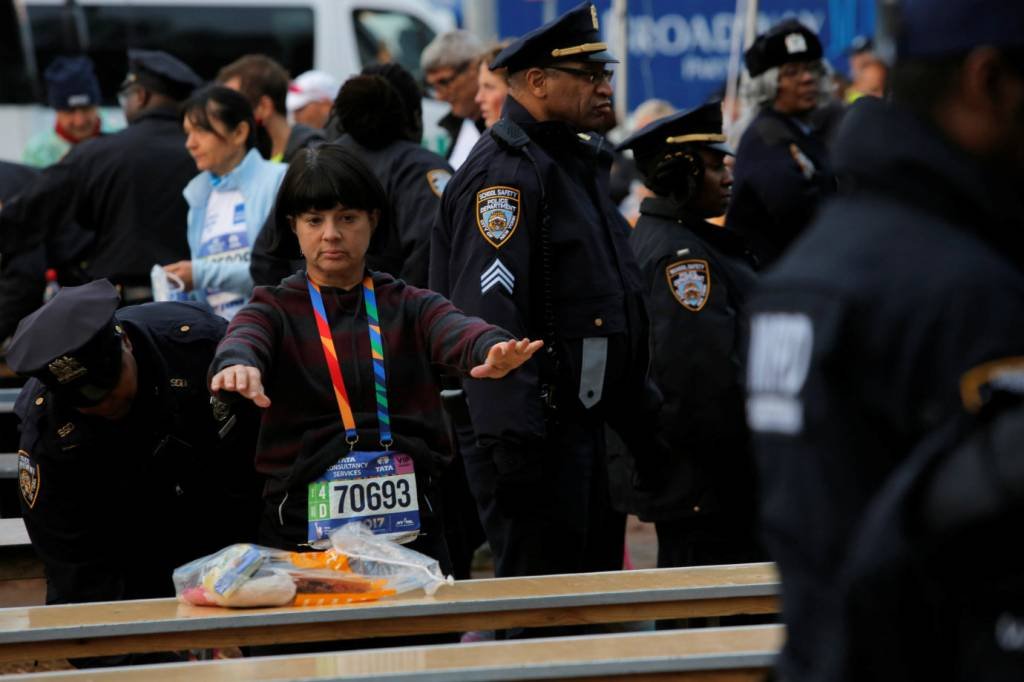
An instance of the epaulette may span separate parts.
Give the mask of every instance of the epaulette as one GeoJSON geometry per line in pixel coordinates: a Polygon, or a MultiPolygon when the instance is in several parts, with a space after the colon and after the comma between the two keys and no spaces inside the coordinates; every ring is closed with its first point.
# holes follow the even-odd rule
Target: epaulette
{"type": "Polygon", "coordinates": [[[491,127],[491,131],[496,141],[504,147],[511,149],[520,149],[525,147],[529,143],[530,139],[524,131],[515,123],[508,119],[502,118],[491,127]]]}

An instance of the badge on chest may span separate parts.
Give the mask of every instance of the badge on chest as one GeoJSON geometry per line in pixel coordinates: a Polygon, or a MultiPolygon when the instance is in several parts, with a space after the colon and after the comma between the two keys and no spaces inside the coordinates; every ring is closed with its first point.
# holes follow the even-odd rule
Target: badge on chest
{"type": "Polygon", "coordinates": [[[491,186],[478,192],[476,198],[476,218],[480,232],[493,247],[499,248],[512,236],[518,224],[520,205],[520,190],[505,186],[491,186]]]}
{"type": "Polygon", "coordinates": [[[387,451],[354,451],[339,460],[308,487],[308,542],[326,539],[330,532],[347,523],[360,522],[375,533],[398,539],[415,536],[421,527],[415,476],[412,458],[404,454],[387,451]]]}

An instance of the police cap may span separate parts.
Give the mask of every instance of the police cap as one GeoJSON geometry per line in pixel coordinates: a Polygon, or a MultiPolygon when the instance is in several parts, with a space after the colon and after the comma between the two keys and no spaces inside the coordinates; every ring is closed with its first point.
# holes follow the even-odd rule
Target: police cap
{"type": "Polygon", "coordinates": [[[499,53],[489,65],[489,69],[507,68],[510,74],[531,67],[542,67],[564,60],[570,59],[578,61],[604,63],[618,63],[617,59],[607,51],[607,44],[601,41],[597,9],[591,2],[585,2],[552,21],[519,38],[499,53]]]}
{"type": "Polygon", "coordinates": [[[943,0],[940,8],[934,0],[902,0],[897,9],[898,14],[896,47],[898,58],[917,57],[932,57],[962,53],[977,46],[988,45],[1000,48],[1024,48],[1024,3],[1019,0],[943,0]]]}
{"type": "Polygon", "coordinates": [[[638,167],[645,176],[649,175],[664,157],[677,151],[688,145],[707,148],[729,155],[735,154],[725,143],[727,138],[722,132],[722,116],[720,102],[711,102],[694,109],[678,112],[654,121],[624,140],[617,148],[618,152],[627,149],[632,150],[638,167]]]}
{"type": "Polygon", "coordinates": [[[71,405],[88,406],[100,402],[118,383],[122,365],[121,330],[114,317],[119,301],[117,290],[105,278],[80,286],[62,288],[49,302],[20,322],[8,350],[7,361],[11,369],[23,376],[37,378],[71,405]]]}
{"type": "Polygon", "coordinates": [[[71,57],[59,56],[51,62],[44,73],[47,87],[49,105],[56,110],[66,110],[78,107],[99,106],[101,98],[99,84],[94,71],[93,62],[86,56],[75,56],[71,57]]]}
{"type": "Polygon", "coordinates": [[[128,49],[129,65],[128,73],[120,86],[122,90],[135,83],[176,100],[185,100],[193,90],[202,84],[202,80],[188,65],[166,52],[140,49],[128,49]]]}
{"type": "Polygon", "coordinates": [[[770,69],[791,62],[803,62],[819,60],[823,57],[822,45],[817,35],[795,19],[788,19],[774,26],[758,37],[744,55],[746,67],[751,77],[755,77],[770,69]]]}

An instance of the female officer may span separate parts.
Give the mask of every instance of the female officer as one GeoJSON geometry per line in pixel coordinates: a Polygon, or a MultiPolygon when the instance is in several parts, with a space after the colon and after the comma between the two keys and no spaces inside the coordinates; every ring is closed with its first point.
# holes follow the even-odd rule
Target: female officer
{"type": "Polygon", "coordinates": [[[220,86],[210,86],[195,93],[182,107],[182,123],[186,136],[186,146],[200,172],[184,189],[183,194],[189,206],[187,235],[192,258],[165,266],[165,271],[182,279],[187,290],[194,290],[196,298],[209,304],[216,313],[229,320],[247,301],[253,286],[249,271],[251,247],[265,222],[286,169],[283,165],[264,160],[255,148],[253,111],[245,97],[233,90],[220,86]]]}
{"type": "Polygon", "coordinates": [[[237,314],[211,365],[211,391],[236,391],[264,409],[255,467],[268,478],[260,541],[271,546],[294,549],[324,536],[333,528],[355,520],[389,536],[418,536],[411,546],[438,559],[447,570],[447,555],[436,495],[437,471],[451,444],[436,425],[441,423],[437,366],[454,369],[478,378],[499,378],[529,359],[542,342],[514,341],[507,332],[459,312],[443,297],[366,268],[366,252],[374,230],[385,228],[387,199],[377,178],[354,154],[337,144],[302,151],[290,164],[275,207],[276,230],[295,233],[306,267],[274,287],[257,287],[250,304],[237,314]]]}
{"type": "Polygon", "coordinates": [[[655,196],[643,200],[631,242],[645,278],[652,323],[652,373],[665,399],[660,414],[661,434],[668,442],[674,455],[660,478],[660,490],[640,499],[639,516],[656,524],[659,567],[744,562],[761,558],[754,537],[754,475],[744,414],[741,347],[747,334],[746,298],[756,281],[755,262],[738,234],[707,221],[726,212],[733,178],[725,162],[731,151],[725,147],[720,106],[714,103],[671,115],[650,124],[619,145],[621,149],[632,149],[637,166],[655,196]]]}

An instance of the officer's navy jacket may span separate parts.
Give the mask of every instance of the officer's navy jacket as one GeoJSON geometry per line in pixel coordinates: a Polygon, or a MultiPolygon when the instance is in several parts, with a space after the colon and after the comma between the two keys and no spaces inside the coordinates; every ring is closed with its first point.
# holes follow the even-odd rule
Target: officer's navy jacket
{"type": "Polygon", "coordinates": [[[666,464],[666,481],[640,514],[647,521],[711,516],[733,520],[751,537],[754,525],[753,464],[744,414],[743,374],[748,326],[745,306],[756,281],[753,258],[742,239],[733,232],[695,217],[670,198],[654,197],[644,199],[631,241],[642,271],[651,318],[652,376],[664,399],[658,424],[670,447],[672,460],[666,464]]]}
{"type": "Polygon", "coordinates": [[[48,604],[161,597],[173,595],[171,573],[175,567],[234,542],[254,540],[259,511],[259,490],[250,460],[255,437],[255,421],[242,416],[226,429],[230,416],[213,413],[205,375],[227,323],[196,303],[155,303],[123,308],[115,314],[130,341],[138,372],[138,393],[130,414],[115,422],[82,414],[62,403],[36,379],[28,380],[14,407],[20,422],[19,482],[22,510],[30,538],[46,569],[48,604]]]}
{"type": "Polygon", "coordinates": [[[97,237],[85,270],[94,278],[106,278],[117,284],[148,285],[150,271],[154,264],[164,264],[190,258],[185,232],[187,206],[181,192],[196,173],[195,164],[185,148],[179,116],[174,108],[157,108],[143,112],[123,131],[89,140],[75,146],[64,159],[43,171],[41,179],[23,194],[0,211],[0,251],[5,253],[26,250],[73,221],[97,237]]]}
{"type": "Polygon", "coordinates": [[[774,261],[809,225],[822,198],[834,190],[835,184],[824,144],[816,131],[804,128],[794,119],[767,107],[758,114],[744,133],[737,150],[733,189],[727,224],[747,239],[764,266],[774,261]]]}
{"type": "Polygon", "coordinates": [[[1024,353],[1024,241],[1021,236],[1021,194],[1010,178],[967,156],[906,111],[866,97],[852,106],[836,149],[836,171],[854,190],[829,202],[811,228],[761,281],[751,308],[751,341],[748,362],[748,421],[752,429],[761,480],[761,516],[765,543],[781,570],[787,642],[781,663],[785,677],[816,679],[819,652],[832,646],[838,607],[837,574],[845,560],[852,535],[869,500],[919,441],[963,411],[962,380],[970,369],[1024,353]]]}
{"type": "Polygon", "coordinates": [[[464,380],[475,435],[484,445],[499,442],[516,449],[543,440],[546,435],[544,385],[554,385],[556,409],[569,413],[587,408],[598,409],[612,422],[628,430],[640,429],[637,412],[651,405],[644,402],[648,356],[647,318],[643,303],[640,274],[627,240],[629,227],[609,198],[607,180],[610,157],[600,136],[579,134],[563,122],[538,122],[511,96],[506,102],[503,116],[525,134],[522,147],[514,147],[489,128],[447,186],[431,241],[430,287],[449,296],[458,307],[503,327],[518,337],[544,338],[546,300],[553,308],[554,339],[548,339],[558,358],[557,369],[535,357],[515,373],[497,381],[464,380]],[[542,204],[550,213],[551,284],[545,292],[542,253],[542,204]],[[584,346],[597,347],[607,342],[607,364],[602,375],[583,371],[584,346]]]}

